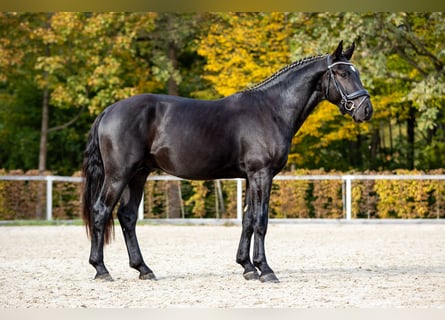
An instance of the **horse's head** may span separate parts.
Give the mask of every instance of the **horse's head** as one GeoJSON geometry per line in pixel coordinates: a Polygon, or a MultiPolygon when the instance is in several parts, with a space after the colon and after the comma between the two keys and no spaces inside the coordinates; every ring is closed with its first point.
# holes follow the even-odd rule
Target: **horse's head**
{"type": "Polygon", "coordinates": [[[368,91],[363,88],[359,73],[355,66],[349,62],[352,56],[354,49],[354,42],[348,50],[343,51],[343,42],[341,41],[334,53],[327,56],[327,70],[323,76],[322,87],[326,99],[332,103],[338,106],[342,114],[348,113],[357,122],[369,121],[372,117],[373,109],[368,91]]]}

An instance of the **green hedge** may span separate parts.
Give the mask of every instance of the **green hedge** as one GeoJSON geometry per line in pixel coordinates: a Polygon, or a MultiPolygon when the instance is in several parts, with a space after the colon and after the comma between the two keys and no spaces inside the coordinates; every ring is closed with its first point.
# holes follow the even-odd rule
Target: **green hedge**
{"type": "MultiPolygon", "coordinates": [[[[354,218],[399,218],[403,219],[432,218],[445,218],[445,180],[353,180],[352,185],[353,202],[352,213],[354,218]]],[[[144,218],[184,217],[189,218],[236,218],[236,181],[221,181],[219,186],[213,181],[148,181],[145,187],[144,218]]],[[[343,218],[343,188],[341,180],[275,180],[273,184],[270,203],[270,218],[343,218]]],[[[33,181],[0,181],[0,220],[27,219],[44,219],[46,215],[46,183],[33,181]]],[[[73,219],[80,218],[81,183],[53,182],[53,218],[58,219],[73,219]]],[[[322,170],[299,170],[282,173],[288,175],[342,175],[340,172],[326,172],[322,170]]],[[[425,173],[418,171],[397,170],[393,172],[366,172],[366,174],[406,174],[413,175],[425,173]]],[[[38,175],[37,171],[24,172],[19,170],[8,172],[0,169],[0,175],[38,175]]],[[[426,174],[445,174],[444,169],[427,172],[426,174]]]]}

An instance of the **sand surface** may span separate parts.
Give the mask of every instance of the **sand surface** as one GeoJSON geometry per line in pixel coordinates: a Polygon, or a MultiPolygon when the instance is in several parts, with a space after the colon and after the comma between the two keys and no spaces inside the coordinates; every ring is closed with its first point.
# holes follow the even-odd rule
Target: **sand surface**
{"type": "Polygon", "coordinates": [[[115,282],[94,282],[94,269],[88,263],[89,243],[82,226],[58,226],[0,227],[0,307],[76,307],[153,307],[157,308],[180,307],[245,308],[274,307],[323,308],[376,307],[445,308],[445,224],[390,224],[386,225],[358,224],[271,224],[268,230],[266,248],[268,260],[281,282],[277,284],[264,284],[257,281],[245,281],[242,276],[242,268],[234,262],[241,226],[203,226],[141,225],[137,230],[145,260],[157,276],[158,281],[142,281],[138,279],[138,272],[129,268],[126,250],[120,229],[116,227],[116,240],[105,249],[105,262],[115,282]]]}

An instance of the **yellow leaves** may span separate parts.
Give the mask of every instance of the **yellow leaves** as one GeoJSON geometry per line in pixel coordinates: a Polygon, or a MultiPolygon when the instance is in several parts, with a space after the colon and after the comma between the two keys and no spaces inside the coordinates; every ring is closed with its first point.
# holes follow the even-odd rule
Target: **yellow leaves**
{"type": "MultiPolygon", "coordinates": [[[[430,208],[430,194],[434,193],[443,188],[443,181],[413,180],[377,180],[375,183],[375,189],[379,196],[379,201],[377,205],[377,209],[380,217],[385,218],[397,217],[400,218],[422,218],[428,216],[430,208]]],[[[396,170],[396,174],[406,174],[417,175],[423,173],[418,171],[396,170]]]]}
{"type": "Polygon", "coordinates": [[[379,113],[384,113],[379,116],[381,116],[385,117],[389,116],[388,111],[389,111],[391,106],[393,106],[402,102],[405,96],[402,92],[398,91],[394,91],[386,95],[373,96],[372,99],[373,105],[375,105],[375,108],[379,109],[379,113]]]}
{"type": "Polygon", "coordinates": [[[84,30],[86,35],[92,38],[101,36],[106,33],[106,31],[109,25],[110,25],[114,15],[114,13],[94,13],[88,20],[84,30]]]}
{"type": "MultiPolygon", "coordinates": [[[[339,180],[274,180],[273,185],[270,202],[270,207],[274,218],[343,218],[342,187],[342,182],[339,180]]],[[[325,175],[328,173],[323,170],[310,170],[300,169],[286,173],[291,176],[312,175],[325,175]]],[[[334,175],[339,173],[333,172],[328,172],[334,175]]]]}
{"type": "Polygon", "coordinates": [[[35,67],[38,71],[39,70],[45,71],[49,73],[53,73],[57,71],[57,70],[61,70],[65,68],[65,59],[61,56],[39,56],[41,57],[37,57],[35,67]]]}
{"type": "Polygon", "coordinates": [[[320,147],[327,147],[331,141],[347,140],[355,140],[360,133],[364,133],[363,129],[367,127],[361,127],[359,132],[358,130],[359,126],[351,120],[350,121],[346,121],[340,126],[324,135],[320,142],[320,147]]]}
{"type": "Polygon", "coordinates": [[[82,27],[81,14],[74,12],[59,12],[55,13],[46,13],[46,19],[43,15],[41,26],[35,27],[31,26],[27,21],[23,21],[22,26],[23,28],[28,30],[30,39],[39,40],[48,45],[53,44],[59,44],[65,42],[76,33],[80,32],[82,27]]]}
{"type": "MultiPolygon", "coordinates": [[[[275,218],[310,218],[311,211],[308,199],[308,191],[310,187],[310,180],[282,180],[278,181],[274,180],[273,185],[270,202],[271,210],[275,218]]],[[[303,175],[311,173],[307,170],[299,170],[292,172],[292,175],[303,175]]]]}
{"type": "Polygon", "coordinates": [[[25,53],[22,51],[17,52],[13,50],[9,49],[12,44],[12,40],[5,38],[0,38],[0,65],[1,69],[0,74],[3,74],[5,68],[12,67],[16,66],[23,58],[23,57],[25,53]]]}
{"type": "Polygon", "coordinates": [[[208,191],[208,189],[205,185],[205,181],[191,181],[190,183],[193,189],[194,193],[190,198],[186,200],[184,204],[188,206],[193,204],[193,206],[192,212],[195,217],[203,218],[206,214],[205,197],[208,191]]]}
{"type": "Polygon", "coordinates": [[[51,18],[51,28],[57,31],[60,36],[66,38],[72,34],[80,31],[83,25],[80,13],[74,12],[56,12],[51,18]]]}
{"type": "Polygon", "coordinates": [[[114,57],[108,56],[99,64],[95,68],[90,77],[88,81],[88,85],[92,87],[95,91],[106,86],[109,84],[119,84],[120,82],[119,78],[114,75],[118,72],[120,67],[120,63],[114,57]]]}
{"type": "Polygon", "coordinates": [[[299,142],[299,137],[306,135],[310,135],[316,137],[321,137],[324,133],[320,129],[326,122],[331,121],[335,119],[339,112],[337,107],[326,101],[323,101],[318,105],[312,113],[307,119],[297,134],[295,138],[295,142],[299,142]]]}
{"type": "Polygon", "coordinates": [[[289,62],[289,47],[287,39],[291,37],[292,31],[285,21],[285,13],[268,13],[262,14],[244,13],[228,14],[220,14],[216,20],[210,28],[210,32],[200,40],[197,52],[208,60],[205,68],[206,74],[202,77],[210,81],[217,93],[225,97],[263,80],[289,62]]]}
{"type": "Polygon", "coordinates": [[[74,100],[72,96],[66,91],[64,86],[60,85],[57,85],[52,92],[51,95],[52,100],[58,104],[62,105],[66,104],[70,104],[72,105],[74,104],[74,100]]]}
{"type": "Polygon", "coordinates": [[[415,79],[419,77],[420,73],[417,69],[412,69],[408,74],[409,79],[415,80],[415,79]]]}
{"type": "Polygon", "coordinates": [[[401,96],[399,91],[386,95],[376,95],[372,96],[372,102],[374,110],[373,119],[388,119],[392,115],[392,111],[395,106],[400,102],[401,96]]]}
{"type": "Polygon", "coordinates": [[[319,142],[314,147],[326,147],[333,141],[344,140],[342,139],[354,140],[358,134],[363,134],[369,131],[369,125],[366,123],[357,124],[348,116],[342,116],[337,106],[334,105],[326,101],[322,101],[315,109],[305,122],[294,138],[293,143],[297,144],[302,142],[307,136],[313,137],[319,139],[319,142]]]}

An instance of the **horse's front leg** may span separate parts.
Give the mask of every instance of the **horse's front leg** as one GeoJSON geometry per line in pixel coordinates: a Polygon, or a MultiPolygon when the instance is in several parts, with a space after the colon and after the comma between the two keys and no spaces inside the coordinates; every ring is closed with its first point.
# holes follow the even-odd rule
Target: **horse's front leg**
{"type": "Polygon", "coordinates": [[[263,170],[254,174],[251,179],[251,205],[253,206],[254,222],[253,230],[254,232],[254,239],[253,260],[254,266],[261,271],[260,278],[260,282],[280,282],[267,262],[265,250],[265,239],[268,223],[268,211],[271,188],[273,176],[269,170],[263,170]]]}
{"type": "Polygon", "coordinates": [[[250,201],[249,184],[247,179],[246,184],[246,193],[245,210],[242,221],[242,231],[237,254],[236,261],[239,264],[245,269],[243,275],[246,280],[252,280],[259,279],[259,275],[256,269],[251,261],[250,255],[251,239],[253,234],[254,218],[252,208],[250,205],[250,201]]]}

